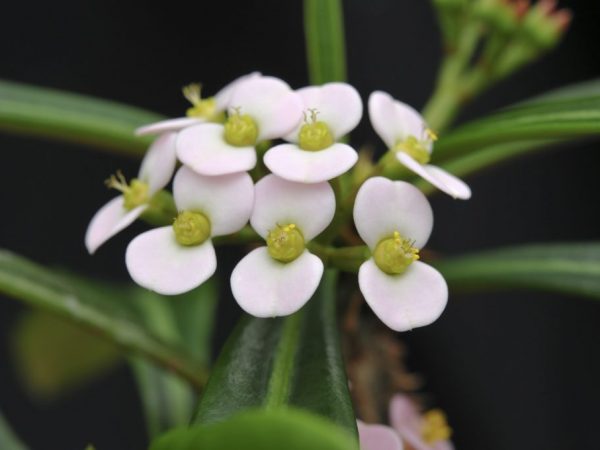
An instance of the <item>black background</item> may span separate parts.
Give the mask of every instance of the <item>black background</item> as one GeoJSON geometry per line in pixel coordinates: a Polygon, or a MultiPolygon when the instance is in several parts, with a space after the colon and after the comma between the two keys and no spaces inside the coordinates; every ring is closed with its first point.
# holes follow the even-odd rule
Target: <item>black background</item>
{"type": "MultiPolygon", "coordinates": [[[[254,70],[284,78],[295,88],[306,84],[301,1],[196,2],[192,5],[174,1],[156,4],[114,1],[59,2],[4,2],[0,19],[0,78],[54,87],[138,105],[171,116],[179,116],[187,106],[178,89],[190,81],[202,81],[209,94],[238,75],[254,70]]],[[[600,306],[592,301],[556,295],[512,293],[499,295],[453,296],[445,313],[436,324],[407,334],[411,367],[426,376],[428,390],[449,415],[457,449],[557,449],[598,448],[600,357],[597,353],[600,306]]],[[[0,245],[45,264],[66,266],[100,277],[127,280],[123,257],[126,243],[144,227],[136,225],[108,243],[93,257],[87,256],[83,244],[84,229],[96,209],[111,197],[101,182],[118,167],[130,175],[136,172],[136,162],[64,144],[3,135],[0,139],[0,245]]],[[[599,239],[597,144],[581,144],[517,160],[469,178],[475,196],[468,202],[454,201],[442,195],[431,199],[437,219],[429,247],[449,254],[507,244],[530,242],[599,239]]],[[[19,433],[33,449],[82,449],[90,441],[100,450],[144,449],[144,427],[132,378],[124,367],[101,382],[49,405],[36,405],[29,400],[18,383],[7,356],[9,326],[22,308],[15,302],[4,298],[0,304],[0,407],[19,433]]],[[[440,55],[438,34],[429,2],[413,0],[347,0],[345,6],[350,81],[366,99],[370,91],[380,88],[420,108],[430,94],[440,55]]],[[[560,85],[599,76],[600,62],[598,34],[599,2],[562,1],[576,13],[572,28],[560,49],[478,99],[463,115],[463,120],[560,85]]],[[[216,341],[219,346],[240,312],[227,292],[221,303],[221,318],[216,341]]],[[[355,143],[379,142],[364,120],[355,136],[355,143]]],[[[238,255],[221,254],[224,280],[238,255]]]]}

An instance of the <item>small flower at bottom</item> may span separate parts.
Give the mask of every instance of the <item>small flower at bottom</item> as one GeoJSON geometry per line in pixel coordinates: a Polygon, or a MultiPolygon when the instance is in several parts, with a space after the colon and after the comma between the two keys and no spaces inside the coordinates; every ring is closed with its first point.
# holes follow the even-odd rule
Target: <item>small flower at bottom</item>
{"type": "Polygon", "coordinates": [[[360,445],[360,450],[403,450],[403,446],[401,441],[394,429],[388,426],[377,424],[367,424],[357,419],[357,423],[360,445]]]}
{"type": "Polygon", "coordinates": [[[175,133],[165,133],[156,139],[147,152],[141,164],[138,176],[128,184],[123,175],[119,173],[107,180],[107,185],[122,192],[123,194],[111,200],[96,213],[89,224],[85,237],[85,243],[88,253],[93,254],[103,243],[135,221],[148,207],[153,196],[169,183],[176,166],[175,141],[175,133]]]}
{"type": "Polygon", "coordinates": [[[357,162],[358,156],[356,151],[348,145],[337,141],[356,127],[362,117],[362,102],[358,93],[353,87],[345,83],[329,83],[322,86],[309,86],[296,91],[302,100],[305,111],[305,123],[298,126],[284,138],[291,143],[280,144],[268,150],[264,157],[265,164],[274,174],[291,181],[310,183],[326,181],[345,173],[357,162]]]}
{"type": "Polygon", "coordinates": [[[440,273],[432,267],[419,261],[419,250],[427,242],[433,226],[433,213],[425,196],[411,184],[400,181],[394,181],[381,177],[375,177],[366,181],[361,187],[357,195],[354,207],[354,220],[358,233],[371,250],[373,256],[361,265],[359,272],[359,287],[371,309],[387,326],[396,331],[404,331],[430,324],[440,316],[446,306],[448,294],[446,282],[440,273]]]}
{"type": "Polygon", "coordinates": [[[172,295],[184,293],[200,285],[216,271],[216,257],[211,238],[237,232],[246,224],[252,210],[254,191],[252,180],[248,174],[240,173],[217,177],[204,177],[183,166],[174,177],[173,190],[176,205],[179,213],[172,226],[157,228],[143,233],[132,240],[127,249],[126,256],[126,265],[131,276],[136,283],[146,288],[165,295],[172,295]]]}
{"type": "Polygon", "coordinates": [[[466,199],[471,198],[471,190],[464,182],[453,175],[436,166],[428,164],[432,151],[433,143],[437,138],[433,132],[427,127],[424,120],[418,112],[408,105],[396,100],[385,92],[377,91],[370,95],[368,107],[372,126],[388,147],[389,151],[394,152],[397,160],[403,165],[439,189],[455,198],[466,199]]]}
{"type": "Polygon", "coordinates": [[[321,260],[306,249],[306,244],[324,230],[332,220],[335,210],[335,196],[330,185],[325,182],[310,184],[297,183],[284,180],[274,175],[267,175],[255,185],[255,203],[250,222],[255,231],[266,240],[267,245],[253,250],[238,263],[231,275],[231,288],[236,301],[246,312],[257,317],[272,317],[289,315],[300,309],[311,297],[317,289],[323,273],[323,264],[321,260]]]}

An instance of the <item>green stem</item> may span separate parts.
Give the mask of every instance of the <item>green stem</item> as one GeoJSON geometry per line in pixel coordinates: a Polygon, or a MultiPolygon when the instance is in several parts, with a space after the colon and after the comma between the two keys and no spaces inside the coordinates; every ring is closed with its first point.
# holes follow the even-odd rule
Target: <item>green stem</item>
{"type": "Polygon", "coordinates": [[[314,241],[308,244],[308,247],[310,251],[321,258],[326,265],[333,267],[346,272],[356,273],[362,263],[370,257],[370,251],[367,246],[340,247],[338,248],[322,245],[314,241]]]}

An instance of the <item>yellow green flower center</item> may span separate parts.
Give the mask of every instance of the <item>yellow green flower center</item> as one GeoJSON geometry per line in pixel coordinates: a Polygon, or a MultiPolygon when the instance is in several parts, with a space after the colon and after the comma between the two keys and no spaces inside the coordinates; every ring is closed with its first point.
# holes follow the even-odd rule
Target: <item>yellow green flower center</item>
{"type": "Polygon", "coordinates": [[[266,240],[269,254],[274,259],[281,262],[287,263],[292,261],[299,257],[304,252],[305,246],[305,242],[302,234],[295,224],[289,224],[282,226],[278,225],[269,232],[266,240]]]}
{"type": "Polygon", "coordinates": [[[402,152],[406,153],[421,164],[427,164],[430,160],[430,153],[428,149],[429,144],[437,140],[437,137],[434,132],[427,128],[425,131],[427,138],[423,140],[419,140],[414,136],[409,136],[405,139],[396,143],[392,150],[396,152],[402,152]]]}
{"type": "Polygon", "coordinates": [[[327,124],[321,121],[317,121],[317,117],[318,111],[314,109],[309,110],[311,115],[310,122],[305,113],[305,124],[300,128],[298,139],[298,144],[301,149],[309,151],[317,151],[322,150],[332,145],[335,141],[333,136],[327,124]]]}
{"type": "Polygon", "coordinates": [[[147,203],[150,199],[149,194],[149,187],[147,183],[136,178],[132,179],[130,183],[127,183],[126,179],[122,173],[119,171],[106,180],[107,187],[120,191],[123,195],[124,200],[123,203],[123,207],[128,211],[147,203]]]}
{"type": "Polygon", "coordinates": [[[442,410],[438,409],[434,409],[427,412],[423,415],[423,422],[421,428],[421,436],[426,443],[430,445],[434,444],[435,442],[448,440],[452,434],[452,430],[447,422],[446,416],[442,410]]]}
{"type": "Polygon", "coordinates": [[[203,214],[199,212],[188,211],[180,212],[173,223],[173,228],[177,242],[184,246],[190,246],[199,245],[206,241],[210,236],[211,227],[209,219],[203,214]]]}
{"type": "Polygon", "coordinates": [[[224,111],[217,111],[216,105],[216,101],[213,96],[205,99],[201,99],[201,85],[197,83],[193,83],[186,86],[182,89],[184,97],[192,104],[192,107],[188,108],[186,114],[188,117],[201,118],[211,122],[224,122],[224,111]]]}
{"type": "Polygon", "coordinates": [[[246,146],[253,146],[256,144],[258,135],[258,129],[257,125],[251,117],[247,114],[241,115],[239,109],[233,111],[226,120],[225,125],[224,138],[226,142],[233,146],[243,147],[246,146]]]}
{"type": "Polygon", "coordinates": [[[382,240],[377,244],[373,253],[373,257],[376,264],[383,272],[392,275],[401,274],[415,261],[419,259],[419,250],[414,247],[414,241],[403,238],[396,230],[391,237],[382,240]]]}

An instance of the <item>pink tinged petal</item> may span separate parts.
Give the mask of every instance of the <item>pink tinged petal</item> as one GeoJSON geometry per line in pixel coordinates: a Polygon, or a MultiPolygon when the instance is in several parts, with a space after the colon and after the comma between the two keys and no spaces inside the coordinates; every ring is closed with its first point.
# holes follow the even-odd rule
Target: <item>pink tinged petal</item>
{"type": "Polygon", "coordinates": [[[336,143],[327,148],[319,151],[304,151],[294,144],[282,144],[269,149],[264,157],[264,163],[273,173],[286,180],[304,183],[315,183],[330,180],[348,171],[356,162],[358,158],[357,152],[347,144],[336,143]]]}
{"type": "Polygon", "coordinates": [[[130,211],[126,210],[123,205],[124,200],[122,196],[118,196],[107,203],[94,215],[87,229],[85,237],[85,245],[89,253],[92,254],[104,243],[109,239],[127,227],[139,217],[147,207],[147,205],[142,205],[130,211]]]}
{"type": "Polygon", "coordinates": [[[357,420],[360,445],[360,450],[403,450],[403,445],[398,436],[393,429],[387,426],[376,424],[366,424],[361,421],[357,420]]]}
{"type": "Polygon", "coordinates": [[[370,307],[382,322],[395,331],[405,331],[431,324],[440,316],[446,306],[448,295],[448,290],[446,282],[440,273],[432,267],[419,261],[414,261],[402,275],[389,275],[380,270],[371,258],[360,266],[359,273],[359,287],[370,307]]]}
{"type": "Polygon", "coordinates": [[[173,192],[176,205],[179,211],[189,210],[205,213],[211,225],[211,236],[217,236],[230,234],[238,231],[246,225],[252,211],[254,199],[254,187],[251,177],[245,172],[215,177],[203,176],[196,173],[184,166],[180,168],[174,179],[173,186],[173,192]]]}
{"type": "MultiPolygon", "coordinates": [[[[328,83],[322,86],[311,86],[300,89],[296,91],[301,98],[303,103],[303,107],[305,112],[309,109],[315,109],[318,111],[317,120],[326,123],[336,140],[353,130],[358,124],[362,116],[362,101],[359,94],[354,87],[345,83],[335,82],[333,83],[328,83]]],[[[285,139],[292,142],[297,142],[298,134],[303,123],[300,123],[295,130],[286,136],[285,139]]]]}
{"type": "Polygon", "coordinates": [[[161,135],[152,143],[142,161],[138,176],[138,179],[148,183],[150,196],[165,187],[170,181],[175,169],[177,160],[175,147],[176,137],[176,133],[170,132],[161,135]]]}
{"type": "Polygon", "coordinates": [[[423,248],[431,233],[433,225],[433,213],[430,205],[423,193],[410,184],[402,181],[394,181],[381,177],[374,177],[367,180],[360,188],[355,201],[354,210],[354,219],[359,235],[368,246],[373,250],[380,240],[392,236],[394,231],[398,231],[403,238],[414,240],[416,248],[423,248]]]}
{"type": "Polygon", "coordinates": [[[145,232],[133,239],[127,248],[126,255],[126,265],[132,279],[141,286],[164,295],[177,295],[188,291],[198,286],[212,276],[216,269],[216,256],[212,243],[209,239],[199,246],[182,246],[176,241],[172,226],[166,226],[145,232]]]}
{"type": "Polygon", "coordinates": [[[180,132],[176,143],[177,155],[180,161],[199,174],[211,176],[222,175],[248,171],[256,165],[256,152],[253,146],[243,147],[230,146],[224,139],[224,127],[220,124],[207,123],[187,128],[180,132]]]}
{"type": "Polygon", "coordinates": [[[231,97],[230,108],[240,108],[240,114],[249,114],[258,126],[258,141],[282,137],[294,129],[302,119],[302,102],[299,96],[283,81],[273,77],[259,77],[248,80],[235,89],[231,97]]]}
{"type": "Polygon", "coordinates": [[[261,247],[252,251],[241,260],[234,269],[231,275],[231,288],[235,299],[243,310],[256,317],[273,317],[289,315],[297,311],[312,297],[320,282],[324,269],[322,261],[316,256],[305,250],[298,258],[289,263],[282,263],[275,260],[269,255],[267,247],[261,247]]]}
{"type": "Polygon", "coordinates": [[[330,223],[335,212],[335,195],[330,185],[326,182],[307,184],[288,181],[271,174],[264,177],[255,185],[255,197],[254,208],[250,220],[251,225],[259,235],[266,239],[268,232],[277,225],[296,224],[307,242],[322,232],[330,223]]]}
{"type": "Polygon", "coordinates": [[[235,89],[239,87],[242,83],[248,81],[252,79],[261,77],[261,72],[253,72],[237,78],[225,86],[214,96],[216,103],[216,109],[219,111],[224,111],[231,106],[230,103],[231,98],[235,89]]]}
{"type": "Polygon", "coordinates": [[[442,191],[457,199],[469,199],[471,196],[471,191],[468,185],[453,175],[442,169],[432,165],[422,165],[415,160],[409,155],[399,151],[396,155],[399,162],[442,191]]]}
{"type": "Polygon", "coordinates": [[[135,134],[139,136],[148,135],[153,135],[182,130],[187,127],[205,122],[205,119],[199,118],[181,117],[161,121],[151,124],[143,126],[135,130],[135,134]]]}

